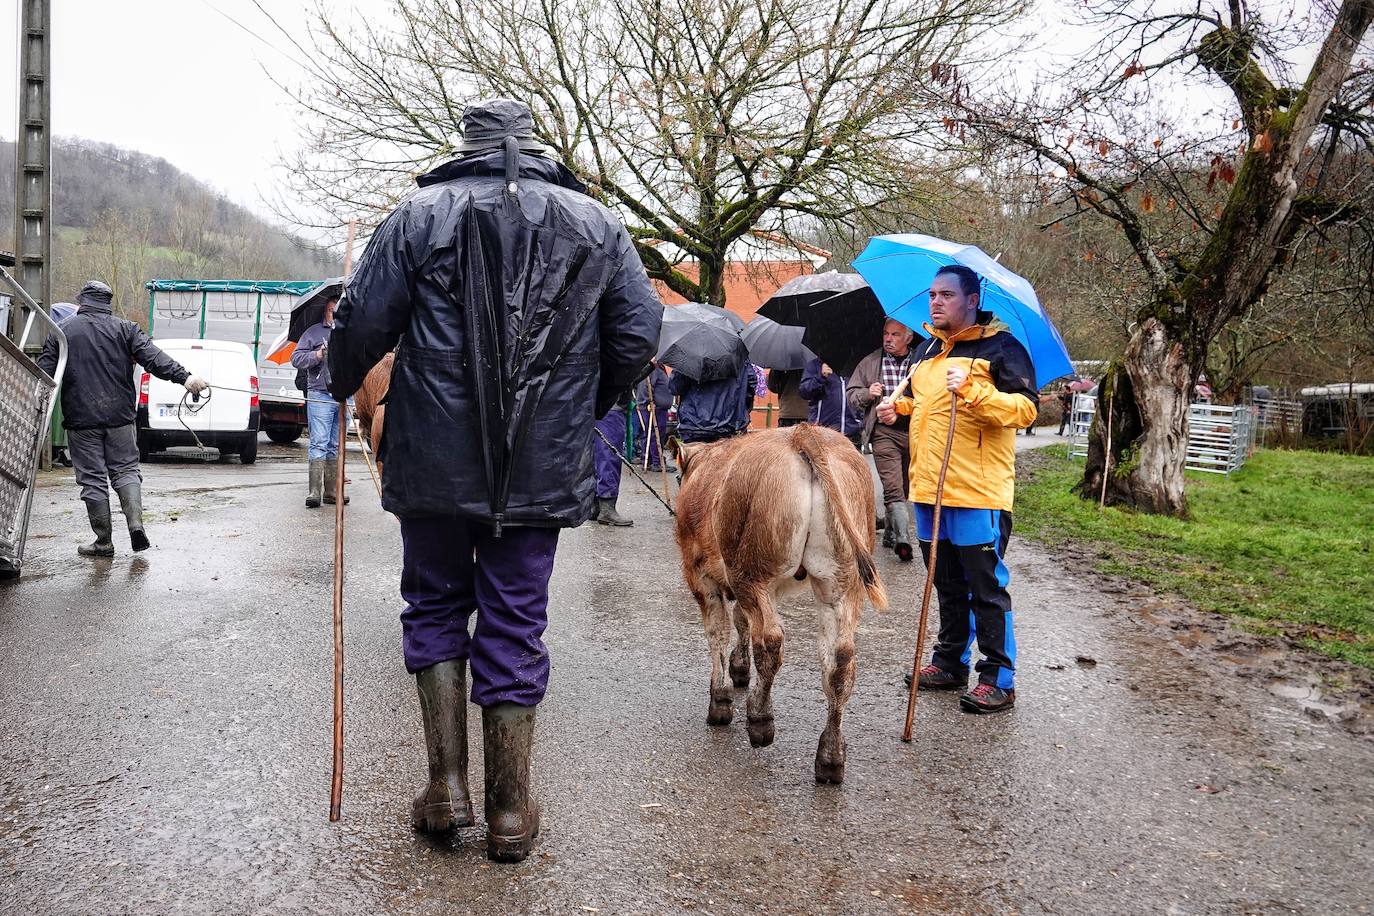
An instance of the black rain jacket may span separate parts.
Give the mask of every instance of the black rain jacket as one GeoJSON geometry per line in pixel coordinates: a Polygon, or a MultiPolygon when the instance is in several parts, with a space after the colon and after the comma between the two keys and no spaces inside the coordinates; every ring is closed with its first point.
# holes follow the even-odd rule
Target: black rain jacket
{"type": "MultiPolygon", "coordinates": [[[[190,374],[182,365],[158,348],[136,323],[113,315],[109,305],[83,304],[77,313],[60,324],[68,342],[68,360],[62,381],[61,396],[64,428],[71,430],[113,428],[135,423],[137,393],[133,376],[135,362],[159,378],[183,385],[190,374]]],[[[39,358],[39,366],[51,376],[58,362],[57,339],[48,339],[39,358]]]]}
{"type": "Polygon", "coordinates": [[[396,352],[378,458],[383,464],[383,506],[399,516],[458,516],[510,525],[561,527],[579,525],[590,516],[595,492],[592,464],[593,423],[647,372],[658,340],[663,309],[626,230],[613,213],[589,197],[571,173],[552,159],[517,153],[509,141],[504,150],[448,163],[417,179],[420,187],[380,224],[344,291],[328,350],[331,395],[343,398],[358,389],[367,371],[390,349],[396,352]]]}

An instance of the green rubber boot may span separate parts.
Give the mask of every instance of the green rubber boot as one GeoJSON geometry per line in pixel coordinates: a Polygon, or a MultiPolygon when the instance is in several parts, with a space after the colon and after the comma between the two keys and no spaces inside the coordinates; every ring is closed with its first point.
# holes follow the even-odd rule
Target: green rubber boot
{"type": "Polygon", "coordinates": [[[529,855],[539,828],[539,809],[530,791],[530,765],[535,719],[535,708],[503,703],[483,709],[485,774],[485,813],[487,824],[487,853],[490,860],[506,863],[520,862],[529,855]]]}
{"type": "Polygon", "coordinates": [[[415,829],[427,832],[444,832],[456,827],[471,827],[475,820],[468,782],[467,695],[466,660],[457,659],[438,663],[417,673],[416,677],[426,740],[429,780],[414,800],[412,821],[415,829]]]}

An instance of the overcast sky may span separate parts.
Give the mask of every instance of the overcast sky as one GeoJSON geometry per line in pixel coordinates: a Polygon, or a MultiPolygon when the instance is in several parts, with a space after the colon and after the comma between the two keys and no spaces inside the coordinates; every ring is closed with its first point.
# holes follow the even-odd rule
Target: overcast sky
{"type": "MultiPolygon", "coordinates": [[[[295,147],[296,119],[290,102],[271,77],[293,83],[304,77],[293,47],[252,0],[124,0],[117,2],[55,0],[53,17],[54,74],[53,119],[56,134],[108,142],[161,157],[265,216],[270,212],[264,200],[274,198],[279,151],[295,147]]],[[[0,135],[13,138],[16,120],[17,71],[12,54],[17,45],[18,0],[0,0],[0,135]]],[[[1061,5],[1073,0],[1043,0],[1036,15],[1018,23],[1013,30],[1041,46],[1032,57],[1041,64],[1075,46],[1066,27],[1061,5]]],[[[308,46],[305,34],[314,0],[262,0],[280,24],[308,46]]],[[[382,18],[393,0],[327,0],[332,14],[382,18]]],[[[1026,56],[1026,39],[1005,35],[1004,40],[1026,56]]]]}
{"type": "MultiPolygon", "coordinates": [[[[285,52],[291,46],[250,0],[123,0],[119,2],[56,0],[53,4],[53,126],[57,136],[78,136],[134,149],[163,158],[258,212],[268,212],[263,199],[271,196],[278,150],[295,145],[295,122],[289,101],[264,71],[264,66],[277,78],[296,81],[303,73],[285,52]]],[[[13,139],[16,124],[18,0],[0,0],[0,131],[0,135],[13,139]]],[[[286,29],[303,32],[311,4],[297,0],[267,0],[263,3],[286,29]]],[[[350,6],[376,14],[386,0],[356,0],[351,4],[332,2],[330,8],[350,6]]]]}

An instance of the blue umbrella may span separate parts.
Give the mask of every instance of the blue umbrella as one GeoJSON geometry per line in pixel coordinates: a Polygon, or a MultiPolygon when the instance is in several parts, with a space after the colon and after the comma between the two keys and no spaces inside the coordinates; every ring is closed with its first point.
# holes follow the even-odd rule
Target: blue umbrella
{"type": "Polygon", "coordinates": [[[1030,282],[1007,269],[978,248],[916,233],[873,237],[853,265],[872,288],[887,315],[917,331],[930,319],[928,292],[937,270],[946,265],[964,265],[983,277],[979,308],[990,311],[1008,325],[1013,336],[1026,347],[1035,368],[1038,384],[1042,385],[1073,372],[1065,343],[1041,305],[1030,282]]]}

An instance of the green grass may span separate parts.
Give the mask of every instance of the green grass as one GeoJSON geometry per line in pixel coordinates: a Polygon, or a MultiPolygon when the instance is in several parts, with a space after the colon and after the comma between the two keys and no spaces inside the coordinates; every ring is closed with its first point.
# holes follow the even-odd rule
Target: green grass
{"type": "Polygon", "coordinates": [[[1115,508],[1100,509],[1069,491],[1081,477],[1082,461],[1071,461],[1060,446],[1027,458],[1029,480],[1018,483],[1015,517],[1018,532],[1050,545],[1085,542],[1099,547],[1099,569],[1181,595],[1203,609],[1237,616],[1250,629],[1288,635],[1308,647],[1374,669],[1374,458],[1309,451],[1260,450],[1242,470],[1228,477],[1189,473],[1186,487],[1192,519],[1186,521],[1152,516],[1115,508]]]}

